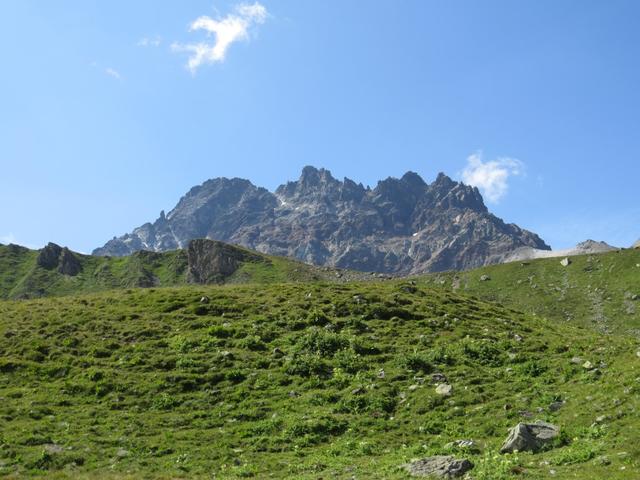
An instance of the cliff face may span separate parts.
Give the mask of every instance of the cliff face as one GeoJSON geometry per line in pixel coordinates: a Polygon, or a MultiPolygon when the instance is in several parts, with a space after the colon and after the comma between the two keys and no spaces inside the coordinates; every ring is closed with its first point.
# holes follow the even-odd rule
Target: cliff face
{"type": "Polygon", "coordinates": [[[501,261],[513,251],[522,247],[550,249],[538,236],[515,225],[506,223],[488,212],[478,189],[454,181],[442,173],[429,185],[417,174],[408,171],[401,179],[391,178],[382,181],[372,190],[348,179],[336,180],[328,170],[305,166],[299,180],[282,185],[273,193],[255,186],[247,180],[221,178],[210,180],[190,190],[166,216],[163,211],[155,223],[148,223],[121,237],[113,239],[93,252],[97,255],[127,255],[139,250],[163,251],[186,247],[191,239],[208,238],[241,245],[265,253],[293,257],[309,263],[359,270],[406,274],[453,269],[467,269],[501,261]]]}

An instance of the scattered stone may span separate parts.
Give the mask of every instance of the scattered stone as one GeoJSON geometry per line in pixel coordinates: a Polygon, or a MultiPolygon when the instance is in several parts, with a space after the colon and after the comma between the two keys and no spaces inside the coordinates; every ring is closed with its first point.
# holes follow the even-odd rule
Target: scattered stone
{"type": "Polygon", "coordinates": [[[130,452],[127,450],[123,448],[121,448],[116,452],[116,456],[119,458],[124,458],[128,456],[130,452]]]}
{"type": "Polygon", "coordinates": [[[570,265],[571,264],[571,260],[567,257],[566,257],[559,263],[564,267],[566,267],[570,265]]]}
{"type": "Polygon", "coordinates": [[[452,456],[433,456],[422,459],[413,461],[403,466],[410,475],[416,477],[424,477],[433,476],[443,478],[455,478],[460,477],[473,468],[473,464],[468,459],[457,459],[452,456]]]}
{"type": "Polygon", "coordinates": [[[583,368],[587,370],[591,370],[595,367],[594,366],[591,362],[587,360],[582,365],[583,368]]]}
{"type": "Polygon", "coordinates": [[[52,444],[47,444],[43,445],[44,450],[48,453],[51,454],[57,454],[62,453],[65,451],[64,447],[60,446],[61,445],[50,443],[52,444]]]}
{"type": "Polygon", "coordinates": [[[377,378],[383,379],[384,377],[385,379],[385,373],[384,369],[380,369],[377,374],[377,378]]]}
{"type": "Polygon", "coordinates": [[[284,356],[284,352],[279,348],[277,347],[275,348],[274,348],[272,352],[273,356],[278,357],[278,358],[284,356]]]}
{"type": "Polygon", "coordinates": [[[549,406],[549,410],[552,412],[555,412],[560,410],[564,405],[564,402],[558,401],[554,401],[556,402],[552,402],[549,406]]]}
{"type": "Polygon", "coordinates": [[[576,364],[581,364],[585,361],[580,357],[574,356],[576,357],[572,357],[571,362],[571,363],[576,364]]]}
{"type": "Polygon", "coordinates": [[[524,423],[520,423],[511,429],[507,438],[501,448],[499,453],[512,453],[516,451],[529,451],[535,453],[539,451],[546,445],[553,441],[559,434],[559,427],[549,423],[540,421],[530,424],[524,423]]]}
{"type": "Polygon", "coordinates": [[[412,386],[411,384],[408,388],[409,391],[415,391],[418,387],[418,385],[414,384],[412,386]]]}
{"type": "Polygon", "coordinates": [[[445,375],[441,373],[435,373],[431,375],[431,379],[432,383],[443,383],[447,382],[447,379],[445,375]]]}
{"type": "Polygon", "coordinates": [[[480,281],[489,281],[490,279],[491,278],[487,275],[483,275],[480,277],[480,281]]]}
{"type": "Polygon", "coordinates": [[[452,385],[443,383],[438,385],[435,390],[437,394],[445,396],[450,396],[452,392],[452,385]]]}
{"type": "Polygon", "coordinates": [[[201,296],[200,303],[203,304],[208,304],[210,301],[209,297],[205,296],[203,296],[202,298],[201,296]]]}
{"type": "Polygon", "coordinates": [[[479,447],[475,441],[468,439],[464,439],[458,440],[446,444],[444,448],[448,450],[464,450],[472,452],[476,452],[479,451],[479,447]]]}

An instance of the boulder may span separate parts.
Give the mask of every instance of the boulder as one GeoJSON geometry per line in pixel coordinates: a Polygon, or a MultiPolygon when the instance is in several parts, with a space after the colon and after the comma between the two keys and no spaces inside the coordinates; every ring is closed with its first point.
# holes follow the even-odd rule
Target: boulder
{"type": "Polygon", "coordinates": [[[540,421],[533,423],[520,423],[511,429],[507,438],[501,448],[499,453],[512,453],[516,451],[529,451],[535,453],[541,450],[559,436],[559,427],[549,423],[540,421]]]}
{"type": "Polygon", "coordinates": [[[190,283],[206,284],[213,283],[222,283],[226,278],[230,276],[240,267],[243,262],[261,262],[266,261],[263,257],[247,250],[220,242],[207,239],[199,239],[190,241],[187,250],[187,259],[188,265],[187,278],[190,283]]]}
{"type": "Polygon", "coordinates": [[[76,255],[66,247],[63,248],[56,244],[50,242],[42,249],[40,251],[36,261],[38,266],[48,270],[57,269],[58,272],[65,275],[74,276],[78,274],[82,269],[82,265],[76,255]]]}
{"type": "Polygon", "coordinates": [[[42,249],[41,249],[37,258],[37,265],[45,269],[50,270],[54,269],[58,266],[59,258],[62,251],[62,247],[54,243],[50,242],[42,249]]]}
{"type": "Polygon", "coordinates": [[[58,271],[64,275],[75,276],[82,271],[82,265],[78,259],[67,247],[62,249],[59,259],[58,271]]]}
{"type": "Polygon", "coordinates": [[[444,384],[439,384],[436,388],[436,393],[440,395],[446,396],[450,396],[452,392],[452,387],[450,384],[446,384],[442,383],[444,384]]]}
{"type": "Polygon", "coordinates": [[[487,275],[483,275],[480,277],[480,281],[489,281],[490,279],[491,278],[487,275]]]}
{"type": "Polygon", "coordinates": [[[563,267],[566,267],[570,265],[571,264],[571,260],[567,257],[566,257],[560,262],[563,267]]]}
{"type": "Polygon", "coordinates": [[[457,459],[452,456],[434,456],[414,461],[404,465],[405,470],[412,476],[417,477],[426,477],[455,478],[460,477],[473,468],[473,464],[468,459],[457,459]]]}

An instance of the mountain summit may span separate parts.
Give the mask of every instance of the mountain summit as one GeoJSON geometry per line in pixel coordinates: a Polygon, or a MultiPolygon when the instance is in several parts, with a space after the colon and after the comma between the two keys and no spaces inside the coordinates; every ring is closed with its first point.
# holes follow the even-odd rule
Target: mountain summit
{"type": "Polygon", "coordinates": [[[96,255],[124,256],[140,250],[163,251],[185,247],[191,239],[208,238],[241,245],[265,253],[292,257],[314,264],[368,271],[407,274],[454,269],[459,270],[500,262],[516,249],[526,247],[548,250],[549,246],[536,235],[513,224],[507,224],[489,212],[478,189],[455,181],[441,172],[433,183],[428,184],[416,173],[408,172],[399,179],[391,177],[381,181],[372,189],[346,178],[341,181],[334,178],[328,170],[306,166],[299,179],[282,185],[273,193],[244,179],[215,178],[191,189],[167,215],[163,211],[155,222],[145,224],[118,238],[114,238],[92,253],[96,255]]]}

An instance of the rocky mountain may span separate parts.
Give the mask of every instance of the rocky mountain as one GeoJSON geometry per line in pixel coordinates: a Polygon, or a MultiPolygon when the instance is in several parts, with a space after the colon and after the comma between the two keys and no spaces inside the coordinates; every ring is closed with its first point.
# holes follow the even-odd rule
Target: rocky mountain
{"type": "Polygon", "coordinates": [[[632,246],[632,248],[639,249],[640,249],[640,238],[639,240],[635,242],[632,246]]]}
{"type": "Polygon", "coordinates": [[[538,249],[530,247],[521,247],[510,254],[505,258],[505,262],[529,260],[543,258],[563,257],[587,254],[591,254],[604,253],[612,251],[619,250],[619,248],[610,245],[602,241],[595,241],[590,239],[578,244],[573,248],[558,250],[550,250],[538,249]]]}
{"type": "Polygon", "coordinates": [[[95,250],[94,255],[124,256],[140,250],[163,251],[186,247],[191,239],[208,238],[244,246],[263,253],[292,257],[312,264],[366,271],[407,274],[454,269],[462,270],[503,261],[511,252],[522,247],[548,250],[549,246],[536,235],[513,224],[507,224],[489,212],[478,189],[455,181],[442,173],[429,185],[416,173],[408,172],[400,178],[387,178],[371,189],[346,178],[342,181],[335,179],[329,171],[308,166],[304,168],[299,179],[280,186],[273,193],[242,179],[215,178],[191,189],[166,216],[163,211],[155,222],[145,224],[95,250]]]}

